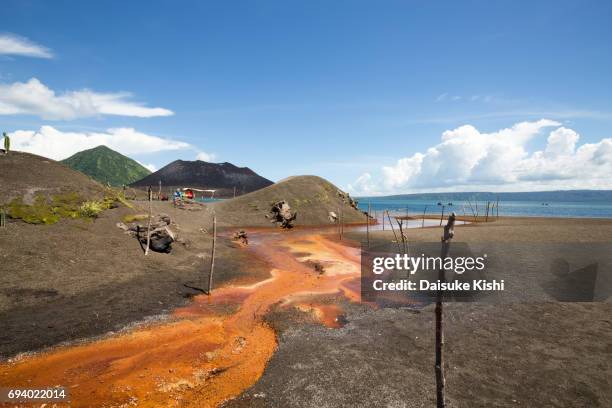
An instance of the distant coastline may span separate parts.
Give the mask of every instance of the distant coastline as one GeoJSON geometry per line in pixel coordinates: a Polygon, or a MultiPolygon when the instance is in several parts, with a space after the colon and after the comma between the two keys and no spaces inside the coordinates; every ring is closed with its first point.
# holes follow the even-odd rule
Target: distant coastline
{"type": "Polygon", "coordinates": [[[441,214],[443,205],[445,213],[453,210],[458,214],[464,214],[471,215],[478,202],[478,214],[484,215],[487,202],[496,203],[499,199],[499,216],[549,217],[572,218],[612,218],[612,190],[566,190],[564,191],[513,192],[454,192],[410,194],[370,197],[356,197],[359,202],[360,209],[367,211],[368,203],[374,211],[388,210],[402,214],[422,214],[425,210],[426,214],[441,214]]]}

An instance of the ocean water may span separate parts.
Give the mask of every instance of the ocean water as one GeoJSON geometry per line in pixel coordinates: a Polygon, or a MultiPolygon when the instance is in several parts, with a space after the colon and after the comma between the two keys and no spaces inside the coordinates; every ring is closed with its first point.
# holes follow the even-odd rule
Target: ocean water
{"type": "MultiPolygon", "coordinates": [[[[603,202],[599,201],[581,202],[549,201],[545,203],[537,201],[527,201],[499,200],[499,216],[506,216],[561,217],[568,218],[578,217],[589,218],[612,218],[612,202],[603,202]]],[[[435,214],[440,215],[443,207],[438,204],[439,200],[414,199],[381,197],[363,197],[355,199],[359,200],[358,207],[366,212],[370,203],[372,212],[377,211],[388,210],[392,214],[422,215],[424,211],[429,215],[435,214]]],[[[447,201],[444,201],[444,214],[454,211],[458,215],[473,215],[468,201],[456,200],[449,206],[447,201]]],[[[484,215],[486,211],[486,202],[478,201],[478,215],[484,215]]],[[[472,208],[476,210],[475,201],[471,200],[472,208]]]]}

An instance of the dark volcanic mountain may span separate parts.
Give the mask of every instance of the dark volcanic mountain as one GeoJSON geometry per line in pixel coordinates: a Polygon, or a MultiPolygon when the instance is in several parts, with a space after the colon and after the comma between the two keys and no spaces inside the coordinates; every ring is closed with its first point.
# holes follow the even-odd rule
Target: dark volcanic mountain
{"type": "Polygon", "coordinates": [[[211,163],[198,160],[190,161],[176,160],[157,171],[130,185],[141,188],[151,186],[155,188],[161,180],[163,189],[187,187],[220,190],[216,196],[231,196],[235,186],[237,195],[254,191],[274,184],[269,180],[260,176],[247,167],[238,167],[230,163],[211,163]]]}

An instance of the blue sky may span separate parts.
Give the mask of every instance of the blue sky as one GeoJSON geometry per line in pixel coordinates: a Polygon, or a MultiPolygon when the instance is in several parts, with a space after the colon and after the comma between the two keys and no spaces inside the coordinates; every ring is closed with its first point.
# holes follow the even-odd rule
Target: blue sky
{"type": "MultiPolygon", "coordinates": [[[[610,168],[608,138],[612,137],[612,3],[607,1],[473,1],[433,2],[297,1],[191,2],[151,1],[143,2],[3,1],[0,33],[46,50],[47,55],[0,51],[0,128],[10,132],[39,132],[42,126],[84,135],[116,128],[131,128],[140,133],[189,144],[166,152],[152,147],[146,155],[127,148],[124,152],[144,163],[160,167],[177,158],[193,160],[199,151],[214,155],[214,160],[244,165],[275,181],[294,174],[317,174],[357,193],[375,194],[436,189],[496,189],[513,190],[576,187],[609,188],[610,168]],[[108,110],[84,113],[48,115],[40,112],[55,108],[25,105],[16,90],[3,101],[1,92],[16,83],[25,83],[34,78],[58,96],[85,89],[103,95],[130,92],[125,100],[171,111],[173,115],[108,114],[108,110]],[[456,140],[485,144],[498,139],[494,147],[475,147],[481,160],[467,164],[473,171],[452,167],[447,173],[426,169],[439,166],[440,154],[427,155],[428,149],[449,150],[440,145],[443,132],[471,125],[482,137],[459,131],[456,140]],[[533,154],[547,149],[550,132],[568,128],[580,137],[565,154],[569,160],[604,160],[595,170],[596,179],[576,169],[575,174],[561,174],[561,158],[544,162],[533,154]],[[542,118],[551,121],[509,138],[525,138],[515,156],[495,158],[498,163],[528,160],[507,174],[487,166],[494,174],[483,175],[483,160],[494,160],[494,151],[506,150],[501,130],[522,122],[535,123],[542,118]],[[582,144],[598,144],[588,152],[578,152],[582,144]]],[[[566,145],[576,137],[560,132],[566,145]]]]}

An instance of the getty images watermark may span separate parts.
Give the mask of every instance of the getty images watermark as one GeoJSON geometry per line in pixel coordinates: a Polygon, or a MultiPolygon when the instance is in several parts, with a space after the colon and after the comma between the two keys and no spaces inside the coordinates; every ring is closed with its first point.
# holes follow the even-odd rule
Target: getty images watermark
{"type": "Polygon", "coordinates": [[[482,272],[486,267],[487,254],[477,257],[470,256],[464,257],[453,257],[427,256],[423,253],[419,256],[410,256],[406,254],[396,254],[392,256],[377,256],[372,259],[372,273],[380,278],[371,279],[372,289],[376,291],[504,291],[505,280],[493,280],[479,279],[465,280],[453,279],[449,282],[437,280],[420,279],[416,281],[408,278],[400,278],[393,280],[382,279],[383,273],[386,278],[403,275],[410,276],[414,275],[421,271],[451,271],[460,276],[467,272],[482,272]]]}

